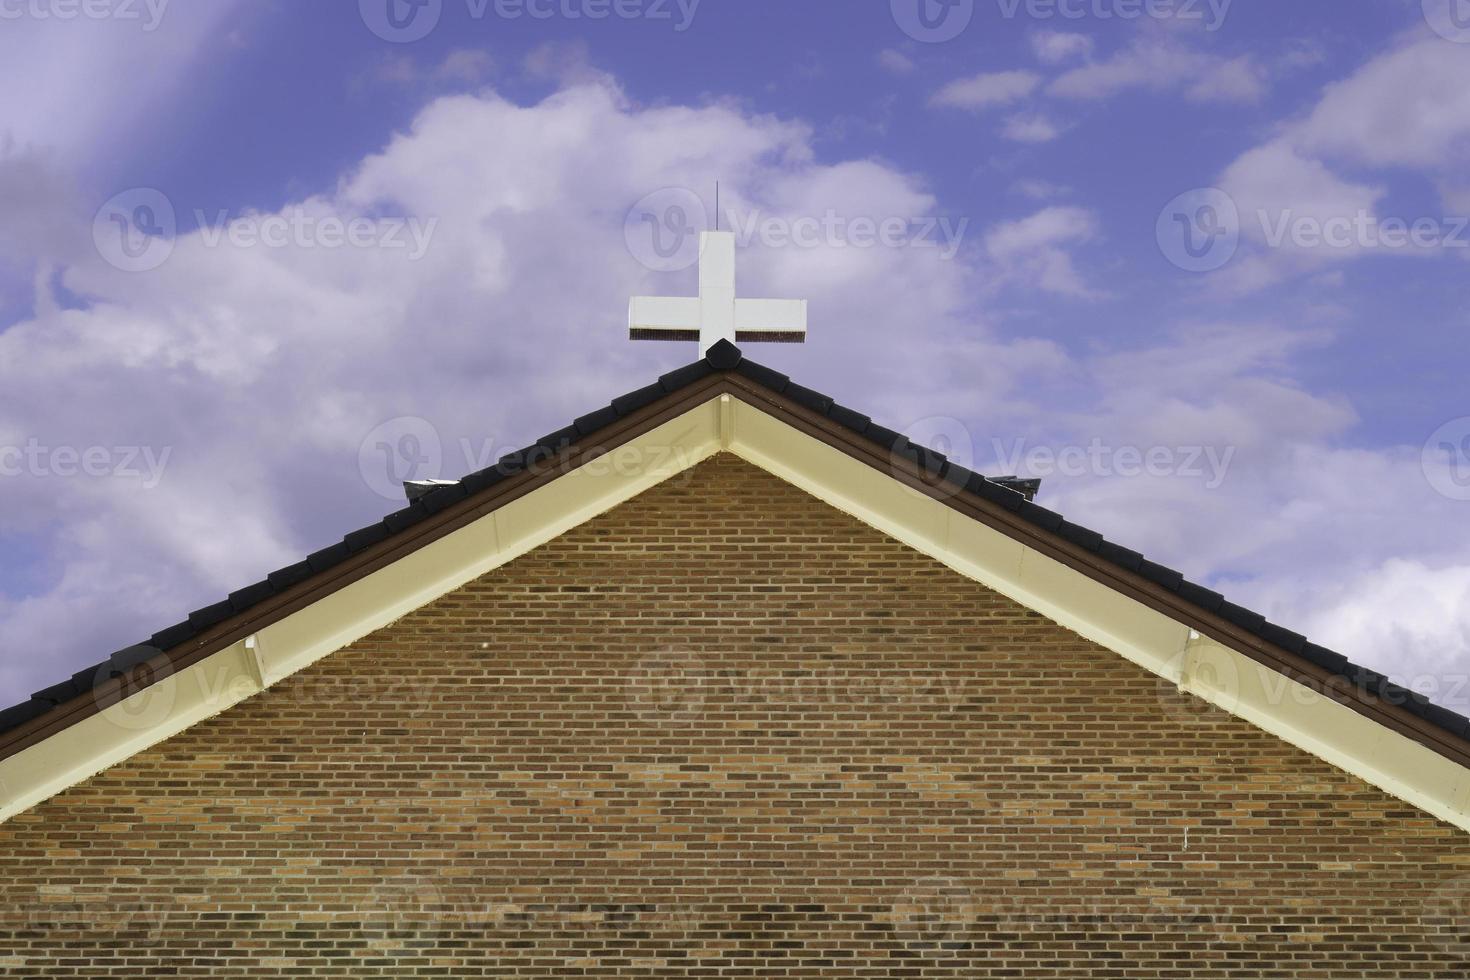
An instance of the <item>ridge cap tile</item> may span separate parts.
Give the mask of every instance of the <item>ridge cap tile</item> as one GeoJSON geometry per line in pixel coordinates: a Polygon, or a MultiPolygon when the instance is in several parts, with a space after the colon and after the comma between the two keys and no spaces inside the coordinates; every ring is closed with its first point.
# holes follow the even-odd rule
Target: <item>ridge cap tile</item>
{"type": "Polygon", "coordinates": [[[705,358],[711,367],[717,370],[732,370],[739,366],[743,358],[743,354],[739,347],[727,339],[722,339],[710,348],[705,358]]]}

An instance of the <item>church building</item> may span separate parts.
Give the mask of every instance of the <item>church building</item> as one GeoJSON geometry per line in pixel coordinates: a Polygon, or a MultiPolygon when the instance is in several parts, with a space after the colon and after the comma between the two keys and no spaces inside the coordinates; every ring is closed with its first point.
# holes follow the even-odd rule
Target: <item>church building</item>
{"type": "Polygon", "coordinates": [[[406,507],[0,713],[0,977],[960,978],[1464,978],[1470,970],[1470,721],[1033,502],[1035,483],[984,477],[747,357],[752,343],[805,336],[804,303],[736,298],[733,235],[706,232],[698,298],[633,300],[633,337],[699,341],[701,358],[460,480],[408,485],[406,507]]]}

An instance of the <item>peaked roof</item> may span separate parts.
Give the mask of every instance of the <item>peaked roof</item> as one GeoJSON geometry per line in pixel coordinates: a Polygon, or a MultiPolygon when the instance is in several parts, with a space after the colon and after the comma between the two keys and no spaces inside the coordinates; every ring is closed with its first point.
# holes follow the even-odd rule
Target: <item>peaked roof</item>
{"type": "Polygon", "coordinates": [[[927,487],[986,512],[1007,514],[1005,534],[1024,527],[1027,542],[1088,576],[1155,607],[1291,679],[1309,683],[1337,701],[1461,765],[1470,767],[1470,721],[1307,639],[1145,557],[1032,502],[1035,486],[1025,481],[987,479],[777,372],[745,358],[736,346],[724,340],[703,359],[676,370],[463,479],[418,491],[408,506],[170,626],[0,713],[0,759],[8,758],[150,685],[156,678],[189,665],[431,541],[536,487],[615,447],[636,426],[664,420],[717,395],[730,394],[780,408],[787,420],[853,456],[862,445],[866,459],[909,485],[927,487]]]}

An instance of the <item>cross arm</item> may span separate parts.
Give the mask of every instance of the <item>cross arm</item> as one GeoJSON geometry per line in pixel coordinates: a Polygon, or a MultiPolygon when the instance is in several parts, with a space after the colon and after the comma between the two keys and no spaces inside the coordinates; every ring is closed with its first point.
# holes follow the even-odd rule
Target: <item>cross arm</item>
{"type": "Polygon", "coordinates": [[[631,340],[665,340],[696,341],[700,339],[700,326],[701,312],[699,299],[678,297],[636,297],[631,300],[629,310],[629,326],[631,340]]]}
{"type": "Polygon", "coordinates": [[[802,300],[757,299],[737,299],[735,311],[735,327],[737,342],[805,342],[807,328],[807,302],[802,300]]]}

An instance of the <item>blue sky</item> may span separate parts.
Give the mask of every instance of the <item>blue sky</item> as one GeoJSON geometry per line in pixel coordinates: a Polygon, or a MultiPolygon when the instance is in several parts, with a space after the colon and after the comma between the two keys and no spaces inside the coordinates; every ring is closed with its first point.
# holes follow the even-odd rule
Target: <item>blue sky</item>
{"type": "Polygon", "coordinates": [[[1042,474],[1044,502],[1448,703],[1467,708],[1470,658],[1470,407],[1464,396],[1470,197],[1470,5],[1458,0],[1301,0],[1288,4],[1121,0],[872,0],[622,0],[269,3],[97,2],[84,17],[66,0],[0,2],[0,205],[0,692],[7,704],[395,508],[372,447],[437,444],[421,475],[458,476],[489,451],[523,444],[695,354],[683,345],[632,345],[624,339],[628,295],[693,292],[693,269],[658,271],[625,227],[631,210],[697,201],[708,214],[716,179],[741,238],[741,290],[812,300],[811,343],[753,355],[987,469],[1042,474]],[[887,244],[863,244],[864,222],[905,229],[887,244]],[[333,245],[331,227],[356,221],[364,240],[333,245]],[[921,1],[941,41],[914,36],[921,1]]]}

